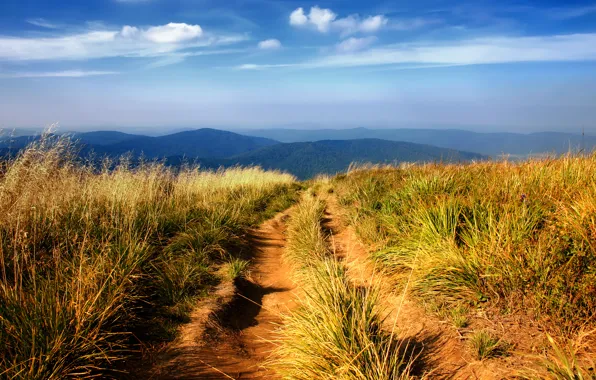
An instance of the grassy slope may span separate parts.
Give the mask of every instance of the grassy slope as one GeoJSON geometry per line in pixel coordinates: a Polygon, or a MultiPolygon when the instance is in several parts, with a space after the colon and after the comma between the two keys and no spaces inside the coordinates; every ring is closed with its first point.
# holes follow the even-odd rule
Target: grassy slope
{"type": "MultiPolygon", "coordinates": [[[[68,144],[62,139],[57,145],[34,145],[15,160],[0,165],[0,342],[0,373],[5,377],[39,379],[89,376],[125,357],[131,347],[131,332],[144,339],[172,339],[170,325],[184,320],[193,300],[205,294],[218,279],[216,268],[231,262],[230,271],[239,266],[246,228],[288,206],[293,200],[294,177],[255,169],[233,169],[222,172],[200,172],[191,168],[175,174],[161,165],[146,165],[131,169],[123,163],[114,170],[100,171],[73,163],[68,144]]],[[[596,157],[568,157],[555,160],[531,161],[515,165],[505,162],[462,165],[430,165],[356,170],[335,180],[342,205],[351,209],[354,223],[365,240],[380,247],[375,258],[399,279],[412,273],[414,293],[446,310],[497,307],[508,313],[523,310],[558,336],[577,338],[593,327],[596,295],[596,253],[593,241],[596,234],[596,157]]],[[[294,263],[307,293],[299,310],[287,317],[277,368],[289,379],[336,378],[357,379],[406,377],[407,368],[391,335],[381,330],[383,314],[378,308],[376,289],[355,286],[330,250],[320,225],[324,204],[307,195],[291,219],[288,234],[288,259],[294,263]]],[[[552,339],[554,355],[545,365],[556,378],[591,378],[577,345],[562,348],[552,339]]],[[[480,346],[489,348],[491,337],[476,336],[480,346]]]]}
{"type": "Polygon", "coordinates": [[[294,178],[290,175],[253,169],[235,169],[219,172],[202,172],[191,168],[175,174],[161,165],[147,165],[131,169],[123,163],[114,170],[99,171],[73,163],[68,140],[44,141],[29,148],[13,161],[1,163],[0,172],[0,348],[0,377],[31,379],[56,379],[71,376],[79,378],[95,375],[127,356],[137,339],[172,340],[175,329],[170,327],[184,320],[194,299],[203,295],[218,279],[217,268],[227,262],[236,263],[243,250],[245,230],[289,205],[293,199],[294,178]]]}
{"type": "Polygon", "coordinates": [[[398,168],[380,168],[369,170],[356,170],[336,180],[342,204],[352,210],[352,218],[362,238],[380,248],[375,258],[394,274],[397,281],[411,273],[414,279],[413,290],[420,298],[434,304],[437,308],[451,310],[461,307],[499,307],[503,313],[521,312],[538,321],[552,333],[562,337],[576,338],[595,327],[596,297],[596,186],[596,155],[524,162],[517,165],[505,162],[491,162],[466,165],[429,165],[398,168]]]}

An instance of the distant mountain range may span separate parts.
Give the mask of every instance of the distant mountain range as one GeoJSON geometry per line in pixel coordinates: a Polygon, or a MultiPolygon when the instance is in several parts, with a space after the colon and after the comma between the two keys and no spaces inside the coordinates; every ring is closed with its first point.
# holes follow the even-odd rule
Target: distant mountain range
{"type": "MultiPolygon", "coordinates": [[[[184,162],[196,162],[207,168],[227,167],[237,165],[258,165],[268,169],[277,169],[287,171],[303,179],[308,178],[320,173],[333,174],[346,170],[352,162],[363,163],[436,162],[434,161],[453,162],[484,159],[483,155],[419,144],[371,139],[332,140],[313,142],[289,143],[285,144],[268,138],[248,136],[230,132],[212,129],[201,129],[157,137],[135,135],[112,131],[104,131],[73,134],[72,138],[78,142],[81,156],[89,156],[92,152],[97,157],[117,157],[130,152],[134,158],[144,157],[148,159],[165,159],[168,164],[178,165],[184,162]]],[[[0,140],[0,154],[9,155],[18,152],[40,136],[22,136],[0,140]]]]}
{"type": "Polygon", "coordinates": [[[474,160],[481,160],[487,157],[478,154],[458,151],[425,145],[402,142],[397,142],[374,139],[360,139],[358,140],[329,140],[314,142],[279,144],[266,147],[234,157],[223,163],[227,165],[235,165],[239,164],[243,166],[257,165],[267,169],[277,169],[290,172],[302,179],[311,177],[317,174],[334,174],[345,171],[352,163],[394,164],[401,162],[460,162],[474,160]]]}
{"type": "MultiPolygon", "coordinates": [[[[198,129],[157,137],[152,137],[140,135],[135,135],[114,131],[102,131],[71,134],[72,139],[81,143],[85,151],[92,150],[99,155],[119,156],[129,152],[135,156],[142,155],[149,159],[156,159],[174,156],[183,156],[193,158],[226,158],[251,151],[262,147],[279,144],[279,142],[265,138],[240,135],[236,133],[211,129],[198,129]]],[[[0,141],[0,148],[16,150],[22,149],[32,141],[39,138],[39,136],[21,137],[0,141]]]]}
{"type": "Polygon", "coordinates": [[[237,130],[241,134],[268,138],[286,143],[328,140],[348,140],[368,138],[424,144],[445,148],[482,154],[495,157],[504,154],[519,156],[526,156],[533,154],[554,153],[559,154],[566,153],[570,150],[576,151],[582,146],[588,151],[592,151],[596,146],[596,137],[592,136],[583,137],[579,134],[552,132],[547,132],[527,134],[509,133],[480,133],[462,130],[450,129],[446,130],[432,129],[378,129],[356,128],[353,129],[321,129],[315,130],[277,129],[237,130]]]}

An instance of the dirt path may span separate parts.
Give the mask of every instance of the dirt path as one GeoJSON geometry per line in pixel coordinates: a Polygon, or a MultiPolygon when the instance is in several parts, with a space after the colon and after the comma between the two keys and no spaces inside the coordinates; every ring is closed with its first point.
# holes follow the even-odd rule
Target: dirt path
{"type": "Polygon", "coordinates": [[[295,284],[287,277],[290,270],[281,258],[285,244],[285,221],[288,211],[264,223],[257,229],[251,231],[250,238],[251,245],[254,249],[254,257],[250,275],[247,280],[236,281],[235,285],[229,284],[220,286],[214,299],[207,301],[192,314],[190,323],[183,326],[180,336],[160,357],[151,377],[153,379],[275,379],[276,375],[262,366],[275,346],[273,341],[281,321],[280,314],[292,309],[296,302],[294,294],[295,284]],[[213,310],[218,304],[221,310],[214,319],[213,310]]]}
{"type": "Polygon", "coordinates": [[[345,225],[341,209],[333,195],[326,198],[327,206],[323,228],[332,235],[330,239],[336,255],[342,259],[348,268],[350,277],[355,281],[367,285],[373,282],[380,287],[384,307],[389,314],[387,321],[387,328],[398,332],[400,338],[409,341],[414,353],[418,356],[416,370],[422,373],[432,371],[429,378],[450,379],[501,379],[513,376],[512,368],[505,362],[498,360],[481,362],[472,358],[461,334],[454,328],[434,317],[427,314],[421,306],[409,297],[407,291],[398,290],[393,283],[380,269],[375,267],[369,257],[369,251],[359,240],[353,227],[345,225]]]}

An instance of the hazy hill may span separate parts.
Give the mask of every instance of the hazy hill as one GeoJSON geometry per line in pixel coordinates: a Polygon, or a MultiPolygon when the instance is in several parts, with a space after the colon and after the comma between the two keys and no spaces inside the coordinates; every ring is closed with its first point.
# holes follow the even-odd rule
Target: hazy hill
{"type": "Polygon", "coordinates": [[[475,159],[484,159],[482,155],[418,144],[388,141],[376,139],[359,139],[361,140],[325,141],[281,144],[267,147],[232,158],[230,163],[244,165],[259,165],[266,169],[278,169],[287,171],[301,178],[309,178],[320,173],[332,174],[346,170],[352,162],[369,163],[423,162],[436,161],[467,161],[475,159]]]}
{"type": "Polygon", "coordinates": [[[125,142],[145,137],[146,136],[125,133],[117,131],[92,131],[94,132],[77,133],[73,134],[73,139],[78,140],[84,144],[106,146],[125,142]]]}
{"type": "Polygon", "coordinates": [[[29,136],[33,136],[41,134],[41,130],[31,129],[18,129],[14,128],[10,129],[1,129],[0,127],[0,141],[3,140],[12,138],[16,137],[29,136]]]}
{"type": "MultiPolygon", "coordinates": [[[[463,161],[485,158],[480,154],[464,152],[427,145],[376,139],[331,140],[282,144],[266,138],[245,136],[230,132],[210,129],[202,129],[157,137],[142,136],[108,131],[75,134],[72,138],[80,143],[79,149],[80,155],[86,157],[92,152],[99,158],[106,156],[117,157],[133,151],[133,159],[142,155],[148,159],[165,159],[168,165],[177,166],[185,162],[195,162],[206,168],[259,165],[267,169],[280,169],[291,173],[301,178],[309,178],[320,173],[334,174],[346,170],[352,162],[369,163],[423,162],[436,161],[463,161]]],[[[0,142],[0,154],[14,153],[39,137],[18,137],[7,141],[0,142]]]]}
{"type": "MultiPolygon", "coordinates": [[[[135,157],[142,154],[149,159],[173,156],[179,156],[209,158],[226,158],[278,143],[277,141],[259,137],[246,136],[226,131],[211,129],[198,129],[200,130],[187,131],[159,137],[154,137],[135,135],[112,131],[103,131],[83,133],[77,133],[72,136],[73,140],[80,142],[84,153],[93,151],[100,156],[119,156],[126,153],[132,152],[135,157]]],[[[5,150],[17,151],[39,137],[18,137],[7,140],[0,141],[0,149],[5,150]]]]}
{"type": "MultiPolygon", "coordinates": [[[[249,135],[271,138],[283,142],[299,142],[329,140],[345,140],[370,138],[426,144],[440,147],[477,153],[494,156],[503,154],[522,155],[537,153],[567,153],[570,148],[577,149],[582,145],[582,136],[578,134],[550,132],[528,134],[506,133],[480,133],[462,130],[406,129],[377,129],[355,128],[338,130],[330,129],[311,130],[281,129],[242,130],[241,133],[249,135]]],[[[596,147],[596,136],[585,136],[584,140],[585,148],[591,150],[596,147]]]]}
{"type": "Polygon", "coordinates": [[[230,132],[211,129],[197,129],[199,130],[188,131],[157,137],[140,136],[113,144],[106,147],[103,152],[112,155],[120,155],[128,152],[141,153],[148,158],[162,158],[176,155],[192,157],[217,158],[224,158],[240,154],[266,146],[279,143],[265,138],[246,136],[230,132]]]}

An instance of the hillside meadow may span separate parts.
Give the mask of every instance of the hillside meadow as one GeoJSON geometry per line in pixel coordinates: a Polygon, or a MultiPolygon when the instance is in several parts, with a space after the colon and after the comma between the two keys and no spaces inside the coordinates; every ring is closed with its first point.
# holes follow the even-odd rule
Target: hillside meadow
{"type": "Polygon", "coordinates": [[[295,179],[291,175],[254,168],[233,168],[222,171],[202,171],[198,168],[187,167],[175,172],[159,163],[147,163],[131,168],[126,161],[106,163],[102,169],[79,162],[69,140],[64,138],[46,138],[28,147],[13,160],[3,162],[0,168],[0,348],[0,378],[42,379],[79,378],[117,373],[118,361],[129,356],[144,342],[172,340],[176,333],[176,325],[185,321],[194,301],[208,292],[221,276],[234,275],[234,268],[242,268],[246,230],[290,205],[295,195],[295,179]]]}
{"type": "MultiPolygon", "coordinates": [[[[458,164],[403,165],[399,167],[354,167],[348,174],[336,177],[334,184],[339,201],[350,216],[350,221],[362,239],[373,247],[372,259],[388,274],[397,286],[406,287],[431,312],[459,328],[468,327],[474,316],[480,313],[498,323],[501,317],[521,316],[521,326],[531,326],[546,334],[548,344],[539,353],[551,351],[555,357],[546,364],[554,378],[584,379],[594,378],[593,363],[595,341],[596,278],[596,155],[569,155],[561,157],[512,163],[507,161],[458,164]],[[582,353],[587,361],[581,366],[582,353]]],[[[503,342],[498,335],[506,333],[506,328],[496,332],[476,331],[468,339],[481,348],[494,348],[494,354],[507,354],[507,348],[514,349],[513,342],[503,342]]],[[[519,337],[531,341],[540,342],[540,337],[519,337]]]]}
{"type": "Polygon", "coordinates": [[[596,290],[596,155],[571,155],[518,162],[494,161],[351,167],[348,173],[301,182],[289,174],[252,167],[209,170],[188,166],[174,169],[155,161],[131,164],[125,157],[99,165],[84,162],[68,138],[46,136],[0,166],[0,379],[123,378],[131,365],[144,366],[140,353],[165,346],[176,339],[199,303],[212,296],[219,284],[231,283],[235,292],[229,302],[210,314],[211,340],[191,343],[190,349],[217,377],[236,378],[217,369],[228,364],[227,353],[271,372],[246,369],[244,373],[264,379],[274,373],[285,379],[362,379],[511,378],[594,379],[596,290]],[[269,309],[271,321],[260,320],[266,297],[282,292],[292,306],[280,312],[269,309]],[[417,341],[424,333],[408,337],[403,333],[423,320],[434,327],[432,340],[417,341]],[[245,333],[250,327],[267,322],[277,338],[267,342],[245,333]],[[271,278],[280,274],[296,286],[281,289],[258,278],[271,278]],[[401,317],[404,303],[424,311],[401,317]],[[257,347],[269,357],[253,356],[248,347],[257,347]],[[445,341],[458,355],[443,355],[445,341]],[[200,357],[206,344],[213,355],[200,357]],[[508,375],[489,377],[498,371],[508,375]],[[263,265],[265,253],[271,264],[263,265]]]}

